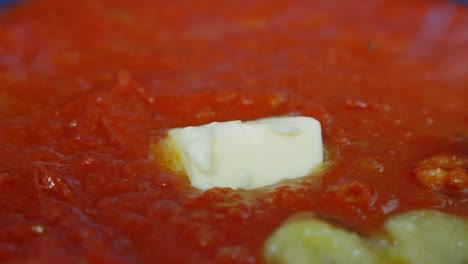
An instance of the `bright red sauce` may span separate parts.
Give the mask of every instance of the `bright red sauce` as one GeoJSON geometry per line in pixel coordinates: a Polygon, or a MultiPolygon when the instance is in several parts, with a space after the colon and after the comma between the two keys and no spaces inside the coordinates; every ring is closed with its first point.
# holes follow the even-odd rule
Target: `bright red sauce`
{"type": "MultiPolygon", "coordinates": [[[[262,248],[265,239],[286,219],[297,212],[308,211],[333,219],[364,233],[377,229],[389,215],[418,208],[432,208],[468,217],[468,194],[461,191],[465,183],[432,189],[415,177],[415,169],[421,161],[444,152],[464,160],[468,155],[466,128],[468,124],[468,8],[445,1],[279,1],[144,1],[87,1],[40,0],[28,1],[0,12],[0,261],[27,263],[75,262],[82,263],[263,263],[262,248]],[[319,179],[311,177],[255,191],[215,189],[204,192],[191,188],[188,179],[163,172],[150,147],[160,140],[168,128],[234,119],[250,119],[291,113],[313,116],[322,122],[325,143],[335,162],[319,179]]],[[[468,168],[456,169],[459,178],[468,168]]]]}

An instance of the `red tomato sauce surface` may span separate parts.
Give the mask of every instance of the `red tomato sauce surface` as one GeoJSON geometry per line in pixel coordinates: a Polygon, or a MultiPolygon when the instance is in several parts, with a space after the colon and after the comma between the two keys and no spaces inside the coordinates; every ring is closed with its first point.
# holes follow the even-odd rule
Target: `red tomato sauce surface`
{"type": "Polygon", "coordinates": [[[81,1],[31,0],[0,10],[0,261],[15,263],[263,263],[262,249],[265,239],[288,217],[308,210],[365,234],[375,232],[390,215],[420,208],[430,208],[468,217],[467,171],[468,137],[468,8],[449,1],[347,1],[331,0],[309,1],[221,1],[85,0],[81,1]],[[324,141],[334,164],[317,177],[311,176],[251,191],[218,188],[202,191],[191,188],[188,178],[174,175],[162,168],[152,148],[170,128],[236,119],[246,120],[287,114],[313,116],[322,122],[324,141]],[[445,154],[462,162],[446,168],[452,184],[427,182],[426,164],[438,164],[430,158],[445,154]]]}

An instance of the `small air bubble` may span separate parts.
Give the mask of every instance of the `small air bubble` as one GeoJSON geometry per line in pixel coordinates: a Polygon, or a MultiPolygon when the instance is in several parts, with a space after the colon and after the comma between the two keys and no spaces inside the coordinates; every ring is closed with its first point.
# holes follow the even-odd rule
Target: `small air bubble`
{"type": "Polygon", "coordinates": [[[96,160],[92,157],[86,157],[84,161],[83,162],[84,165],[89,165],[91,164],[96,160]]]}
{"type": "Polygon", "coordinates": [[[384,214],[387,214],[395,210],[399,205],[399,200],[395,199],[391,199],[393,200],[389,200],[383,207],[382,205],[382,210],[384,214]]]}
{"type": "Polygon", "coordinates": [[[44,227],[40,225],[34,225],[32,228],[32,229],[35,233],[42,234],[44,231],[44,227]]]}
{"type": "Polygon", "coordinates": [[[77,127],[78,123],[77,120],[74,120],[69,123],[69,127],[73,127],[71,128],[77,127]]]}

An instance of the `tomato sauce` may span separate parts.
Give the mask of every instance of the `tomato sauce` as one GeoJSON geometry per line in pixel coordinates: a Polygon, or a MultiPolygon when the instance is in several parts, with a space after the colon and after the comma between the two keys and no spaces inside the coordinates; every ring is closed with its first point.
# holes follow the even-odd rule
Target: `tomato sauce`
{"type": "Polygon", "coordinates": [[[294,214],[309,211],[365,234],[377,230],[389,215],[420,208],[433,208],[468,218],[467,170],[468,142],[468,7],[448,1],[218,1],[89,0],[85,1],[33,0],[0,9],[0,261],[17,263],[263,263],[262,246],[266,239],[281,223],[294,214]],[[324,141],[333,164],[318,177],[307,177],[252,191],[216,188],[204,192],[191,187],[187,178],[174,175],[162,168],[152,149],[170,128],[236,119],[246,120],[287,114],[313,116],[322,122],[324,141]],[[452,178],[432,184],[427,178],[440,155],[454,158],[454,163],[444,172],[452,178]]]}

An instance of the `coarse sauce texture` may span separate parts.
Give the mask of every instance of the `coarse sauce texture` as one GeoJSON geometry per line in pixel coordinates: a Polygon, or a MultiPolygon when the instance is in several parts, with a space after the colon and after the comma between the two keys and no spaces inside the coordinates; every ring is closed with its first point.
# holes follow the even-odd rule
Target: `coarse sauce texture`
{"type": "Polygon", "coordinates": [[[468,7],[448,1],[358,0],[278,1],[237,0],[223,1],[85,0],[81,1],[31,0],[0,9],[0,262],[15,263],[263,263],[262,248],[267,237],[287,219],[297,213],[309,211],[365,235],[376,231],[390,215],[420,208],[433,208],[468,218],[467,169],[468,139],[468,7]],[[236,119],[246,120],[287,114],[313,116],[322,122],[324,140],[333,165],[317,175],[249,191],[216,188],[203,192],[191,187],[188,179],[164,170],[153,148],[170,128],[236,119]],[[431,182],[433,175],[444,181],[431,182]],[[449,165],[440,165],[445,157],[449,165]]]}

